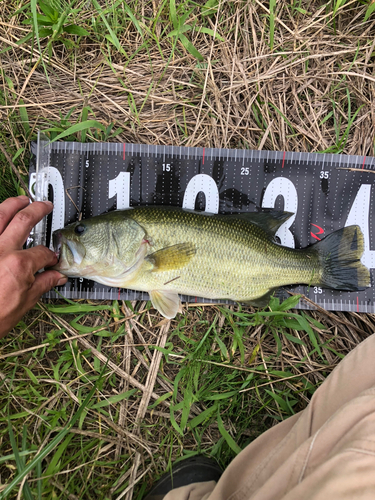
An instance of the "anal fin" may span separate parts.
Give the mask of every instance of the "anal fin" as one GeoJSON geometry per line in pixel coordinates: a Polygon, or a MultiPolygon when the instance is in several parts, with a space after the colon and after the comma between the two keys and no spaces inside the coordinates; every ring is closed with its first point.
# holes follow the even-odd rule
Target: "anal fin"
{"type": "Polygon", "coordinates": [[[180,310],[181,312],[181,302],[178,294],[173,291],[169,291],[153,290],[149,292],[150,298],[154,308],[158,310],[163,316],[169,319],[173,319],[180,310]]]}

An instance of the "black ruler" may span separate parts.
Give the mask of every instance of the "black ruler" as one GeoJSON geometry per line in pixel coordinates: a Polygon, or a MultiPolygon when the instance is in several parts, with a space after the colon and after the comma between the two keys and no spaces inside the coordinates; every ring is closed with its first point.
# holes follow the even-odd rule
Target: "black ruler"
{"type": "MultiPolygon", "coordinates": [[[[229,214],[256,211],[256,207],[273,208],[295,213],[277,232],[280,244],[297,248],[308,246],[341,227],[356,224],[360,226],[364,235],[365,247],[362,261],[371,271],[371,280],[374,284],[375,252],[374,194],[375,162],[373,157],[325,154],[182,147],[111,143],[80,143],[68,142],[50,143],[39,139],[32,147],[35,161],[30,170],[30,188],[39,200],[50,199],[55,205],[53,215],[34,228],[29,244],[51,244],[51,232],[78,219],[80,212],[84,219],[112,210],[142,205],[172,205],[214,213],[229,214]]],[[[299,286],[292,288],[294,292],[303,293],[325,309],[375,313],[375,294],[373,286],[361,292],[344,292],[299,286]]],[[[59,292],[68,298],[147,300],[147,293],[107,287],[86,279],[71,279],[59,292]]],[[[184,302],[218,302],[198,297],[181,297],[184,302]]],[[[52,290],[46,297],[59,297],[52,290]]],[[[304,302],[300,308],[309,308],[304,302]]]]}

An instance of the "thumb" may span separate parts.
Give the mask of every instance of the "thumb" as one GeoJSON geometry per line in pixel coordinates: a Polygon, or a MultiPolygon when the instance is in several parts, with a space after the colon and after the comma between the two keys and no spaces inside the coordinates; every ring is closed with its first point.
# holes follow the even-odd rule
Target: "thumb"
{"type": "Polygon", "coordinates": [[[41,273],[39,273],[35,276],[35,280],[31,288],[33,294],[38,297],[37,300],[45,293],[55,286],[59,286],[63,285],[67,282],[68,278],[64,275],[57,271],[53,270],[48,270],[41,273]]]}

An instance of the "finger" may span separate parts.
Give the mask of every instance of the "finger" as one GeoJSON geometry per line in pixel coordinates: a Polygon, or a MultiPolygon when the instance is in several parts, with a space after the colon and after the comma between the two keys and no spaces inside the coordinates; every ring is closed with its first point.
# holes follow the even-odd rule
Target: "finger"
{"type": "Polygon", "coordinates": [[[53,270],[49,270],[41,273],[36,276],[33,284],[30,290],[34,298],[35,302],[45,293],[46,293],[54,287],[63,285],[67,282],[68,278],[57,271],[53,270]]]}
{"type": "Polygon", "coordinates": [[[48,201],[44,202],[34,202],[16,214],[6,228],[1,237],[1,244],[7,247],[7,249],[20,249],[27,239],[32,229],[41,219],[52,211],[53,207],[52,203],[48,201]]]}
{"type": "Polygon", "coordinates": [[[29,259],[31,266],[31,270],[32,274],[34,274],[42,269],[46,267],[51,267],[58,263],[58,259],[55,253],[49,250],[46,246],[38,245],[40,246],[33,247],[26,250],[22,250],[24,257],[29,259]]]}
{"type": "Polygon", "coordinates": [[[0,234],[2,234],[5,229],[13,218],[17,213],[19,211],[25,208],[29,203],[29,198],[25,196],[20,196],[16,198],[9,198],[0,204],[0,234]]]}

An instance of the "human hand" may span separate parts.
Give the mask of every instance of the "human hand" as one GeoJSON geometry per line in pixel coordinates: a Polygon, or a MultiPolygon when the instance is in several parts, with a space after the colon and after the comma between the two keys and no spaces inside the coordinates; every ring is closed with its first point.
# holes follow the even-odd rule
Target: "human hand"
{"type": "Polygon", "coordinates": [[[52,211],[53,205],[49,202],[35,202],[29,205],[29,199],[25,196],[20,196],[16,198],[9,198],[0,204],[0,338],[10,331],[20,320],[26,312],[34,306],[41,296],[53,287],[65,284],[67,279],[64,275],[54,270],[49,270],[36,274],[41,268],[53,266],[57,263],[57,258],[54,252],[43,246],[38,246],[24,250],[22,248],[28,237],[31,230],[41,219],[52,211]]]}

